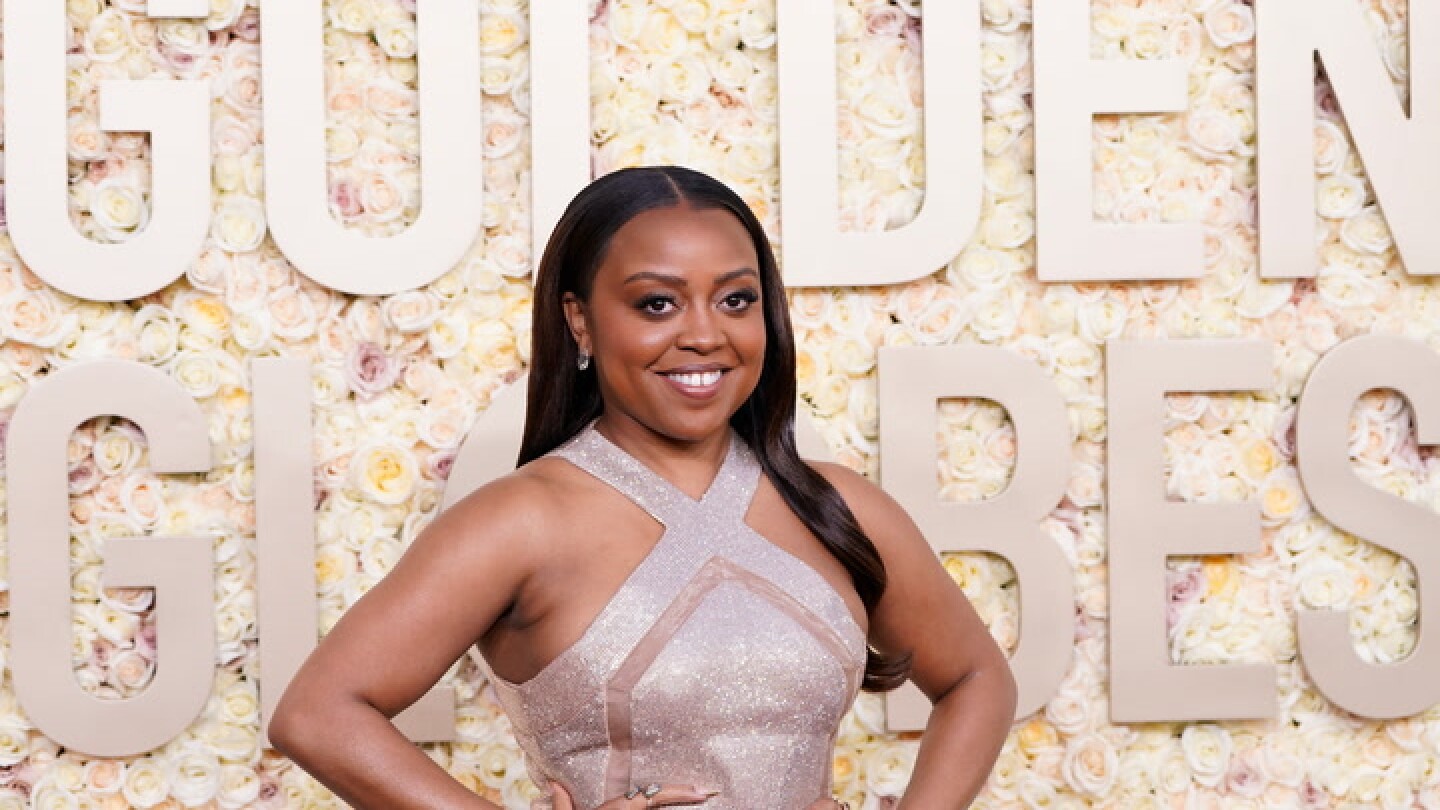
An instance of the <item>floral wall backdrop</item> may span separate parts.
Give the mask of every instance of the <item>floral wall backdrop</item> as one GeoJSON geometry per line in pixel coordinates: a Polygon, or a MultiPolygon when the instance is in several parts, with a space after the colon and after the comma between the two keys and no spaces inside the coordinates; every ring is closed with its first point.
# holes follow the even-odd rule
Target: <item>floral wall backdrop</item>
{"type": "MultiPolygon", "coordinates": [[[[1343,338],[1366,333],[1404,334],[1440,348],[1440,299],[1433,281],[1405,274],[1327,84],[1317,85],[1317,279],[1261,281],[1256,268],[1254,10],[1238,0],[1094,0],[1091,49],[1097,58],[1181,58],[1189,67],[1190,110],[1183,114],[1097,117],[1092,132],[1098,220],[1204,222],[1207,274],[1194,282],[1042,284],[1035,280],[1030,8],[1028,0],[983,0],[984,216],[967,251],[922,280],[898,286],[792,291],[803,401],[840,460],[873,476],[877,468],[875,358],[879,345],[975,343],[1012,347],[1039,362],[1067,398],[1074,446],[1069,490],[1045,526],[1075,564],[1075,660],[1049,706],[1016,725],[977,807],[1440,807],[1440,707],[1407,721],[1362,721],[1329,705],[1310,684],[1296,657],[1295,607],[1350,607],[1356,647],[1369,661],[1395,660],[1414,647],[1417,594],[1409,564],[1311,514],[1292,462],[1295,396],[1316,359],[1343,338]],[[1168,612],[1172,658],[1185,663],[1274,661],[1280,677],[1280,711],[1273,721],[1118,726],[1108,723],[1102,342],[1113,337],[1262,336],[1274,340],[1278,383],[1266,393],[1168,396],[1167,491],[1195,502],[1257,498],[1264,513],[1261,553],[1172,561],[1168,612]]],[[[100,554],[107,536],[205,533],[215,538],[218,653],[212,699],[193,726],[161,749],[126,760],[92,759],[63,750],[30,725],[6,677],[0,688],[0,808],[297,808],[342,806],[327,790],[258,742],[253,483],[248,360],[281,353],[313,362],[318,539],[317,586],[323,632],[387,570],[434,514],[458,443],[494,394],[526,369],[530,302],[527,1],[481,0],[485,179],[484,237],[455,269],[423,289],[378,298],[338,295],[297,274],[267,237],[264,213],[256,0],[212,0],[208,21],[155,21],[144,16],[144,0],[68,0],[70,201],[74,226],[97,241],[126,241],[150,216],[148,137],[99,131],[95,87],[103,78],[207,78],[213,91],[214,217],[206,247],[182,280],[143,300],[105,304],[74,299],[39,282],[0,234],[0,432],[25,391],[50,370],[97,358],[132,359],[167,371],[207,412],[216,467],[205,475],[152,475],[143,435],[124,419],[87,422],[69,441],[75,676],[92,694],[119,699],[145,689],[158,664],[150,590],[99,588],[100,554]]],[[[775,0],[590,0],[594,172],[643,163],[683,163],[716,174],[740,190],[779,242],[775,0]]],[[[415,0],[325,0],[330,210],[341,223],[376,236],[397,232],[418,215],[415,0]]],[[[860,231],[896,227],[912,219],[924,196],[919,0],[836,0],[843,227],[860,231]]],[[[459,742],[422,747],[468,787],[508,807],[526,807],[535,790],[475,660],[463,659],[452,675],[459,699],[459,742]]],[[[1388,391],[1370,393],[1355,410],[1350,440],[1356,470],[1373,485],[1415,502],[1440,506],[1433,451],[1417,446],[1405,400],[1388,391]]],[[[942,403],[936,466],[947,497],[978,500],[1002,491],[1014,461],[1015,435],[1000,407],[976,399],[942,403]]],[[[845,721],[834,757],[837,792],[857,808],[887,807],[904,791],[917,745],[913,736],[884,733],[880,699],[864,694],[845,721]]],[[[1001,559],[975,554],[945,560],[1003,646],[1014,647],[1018,626],[1014,574],[1001,559]]],[[[1399,94],[1407,93],[1405,0],[1359,0],[1399,94]]]]}

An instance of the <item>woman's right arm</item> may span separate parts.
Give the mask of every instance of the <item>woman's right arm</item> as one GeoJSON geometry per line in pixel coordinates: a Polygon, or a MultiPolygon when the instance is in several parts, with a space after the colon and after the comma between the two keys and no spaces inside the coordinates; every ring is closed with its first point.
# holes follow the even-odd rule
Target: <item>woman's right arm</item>
{"type": "Polygon", "coordinates": [[[544,483],[522,473],[501,478],[475,491],[440,514],[417,537],[388,574],[351,606],[306,660],[282,696],[267,730],[271,744],[354,808],[496,808],[463,786],[395,728],[390,719],[424,695],[509,606],[543,554],[546,488],[544,483]]]}

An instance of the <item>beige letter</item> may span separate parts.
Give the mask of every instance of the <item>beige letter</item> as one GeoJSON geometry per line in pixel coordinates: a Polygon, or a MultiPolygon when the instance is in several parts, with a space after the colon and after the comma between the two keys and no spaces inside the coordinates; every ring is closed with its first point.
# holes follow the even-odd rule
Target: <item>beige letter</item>
{"type": "Polygon", "coordinates": [[[1166,640],[1166,558],[1174,555],[1242,553],[1259,550],[1259,515],[1256,503],[1182,503],[1166,499],[1162,447],[1166,392],[1255,390],[1269,387],[1273,376],[1269,345],[1264,341],[1196,339],[1146,342],[1116,341],[1107,342],[1109,477],[1107,503],[1110,543],[1109,591],[1111,720],[1116,723],[1273,717],[1276,709],[1276,675],[1272,665],[1180,666],[1170,662],[1166,640]]]}
{"type": "Polygon", "coordinates": [[[361,295],[385,295],[425,285],[447,272],[465,255],[478,234],[482,217],[481,105],[478,10],[474,2],[423,3],[418,18],[422,213],[404,233],[389,237],[371,237],[343,226],[328,211],[323,61],[321,54],[324,4],[318,0],[289,0],[261,4],[265,143],[266,210],[272,235],[294,265],[313,280],[336,291],[361,295]]]}
{"type": "MultiPolygon", "coordinates": [[[[122,243],[97,243],[77,232],[70,221],[67,164],[65,3],[4,0],[5,52],[3,61],[6,183],[8,228],[19,256],[39,278],[72,296],[99,301],[120,301],[149,295],[177,279],[200,250],[206,236],[210,217],[209,118],[210,91],[206,80],[101,81],[99,92],[99,127],[105,131],[149,131],[153,142],[152,215],[137,234],[122,243]]],[[[165,16],[198,9],[200,18],[208,14],[208,3],[172,1],[164,6],[165,16]]]]}
{"type": "Polygon", "coordinates": [[[1440,274],[1440,230],[1435,229],[1428,193],[1440,184],[1440,158],[1434,147],[1440,140],[1440,109],[1435,109],[1440,80],[1440,7],[1418,0],[1409,4],[1409,116],[1398,100],[1392,80],[1373,42],[1363,8],[1350,0],[1257,0],[1255,7],[1258,36],[1256,69],[1260,246],[1259,266],[1264,277],[1313,277],[1318,263],[1315,251],[1314,67],[1316,54],[1323,63],[1397,247],[1411,275],[1440,274]]]}
{"type": "Polygon", "coordinates": [[[44,734],[67,748],[98,756],[132,756],[158,747],[184,730],[201,712],[210,694],[215,656],[212,549],[209,537],[106,538],[102,587],[155,587],[159,661],[153,681],[140,696],[123,700],[100,699],[80,687],[71,668],[72,641],[68,494],[64,447],[76,426],[98,415],[115,414],[135,421],[147,435],[151,468],[158,472],[204,472],[212,466],[206,420],[198,405],[162,372],[140,364],[105,360],[64,368],[37,385],[18,404],[6,441],[9,499],[12,669],[16,694],[27,715],[44,734]]]}
{"type": "MultiPolygon", "coordinates": [[[[276,702],[317,642],[318,615],[316,609],[313,465],[310,410],[311,386],[309,364],[293,358],[263,358],[253,361],[254,445],[256,476],[256,529],[258,541],[258,625],[261,662],[262,736],[269,723],[276,702]]],[[[392,720],[413,741],[449,741],[455,739],[453,689],[447,685],[436,686],[392,720]]]]}
{"type": "Polygon", "coordinates": [[[1203,275],[1202,235],[1198,224],[1096,225],[1093,221],[1092,115],[1097,112],[1130,113],[1183,111],[1187,108],[1186,67],[1177,60],[1136,61],[1092,60],[1089,55],[1090,9],[1089,0],[1035,0],[1033,14],[1035,110],[1037,269],[1041,281],[1131,280],[1192,278],[1203,275]]]}
{"type": "Polygon", "coordinates": [[[1440,702],[1440,649],[1432,638],[1440,622],[1440,546],[1435,541],[1440,522],[1432,509],[1410,502],[1366,484],[1353,473],[1349,451],[1349,426],[1352,409],[1360,396],[1371,389],[1392,388],[1401,392],[1412,405],[1420,445],[1440,443],[1440,361],[1424,343],[1396,336],[1373,335],[1354,338],[1330,350],[1313,369],[1304,389],[1297,415],[1297,458],[1304,487],[1315,509],[1334,525],[1407,558],[1414,565],[1421,602],[1415,649],[1403,660],[1389,664],[1370,664],[1358,658],[1348,629],[1349,613],[1343,610],[1299,610],[1298,639],[1306,670],[1321,693],[1343,709],[1368,718],[1391,719],[1417,714],[1440,702]]]}
{"type": "Polygon", "coordinates": [[[587,4],[578,0],[552,0],[530,3],[531,141],[532,266],[537,264],[555,226],[568,203],[591,179],[590,131],[589,16],[587,4]]]}
{"type": "MultiPolygon", "coordinates": [[[[1069,422],[1059,393],[1036,365],[1011,350],[972,346],[881,348],[879,354],[879,406],[882,482],[886,490],[906,508],[937,552],[988,551],[1008,559],[1020,583],[1021,638],[1010,662],[1020,690],[1017,718],[1043,707],[1056,691],[1070,664],[1074,629],[1074,576],[1062,551],[1038,527],[1064,495],[1069,469],[1069,422]],[[976,504],[940,501],[936,476],[936,403],[941,397],[983,396],[1007,408],[1019,438],[1016,462],[1009,487],[999,496],[976,504]]],[[[909,684],[889,696],[887,715],[890,731],[923,729],[930,708],[916,687],[909,684]]]]}
{"type": "Polygon", "coordinates": [[[967,243],[979,218],[982,186],[982,107],[980,91],[980,11],[975,0],[946,0],[925,5],[923,19],[924,79],[924,128],[928,179],[922,208],[914,221],[898,229],[874,233],[838,232],[837,95],[834,9],[832,3],[784,2],[777,3],[780,164],[781,173],[780,216],[784,232],[781,260],[787,286],[899,284],[929,275],[955,257],[967,243]]]}

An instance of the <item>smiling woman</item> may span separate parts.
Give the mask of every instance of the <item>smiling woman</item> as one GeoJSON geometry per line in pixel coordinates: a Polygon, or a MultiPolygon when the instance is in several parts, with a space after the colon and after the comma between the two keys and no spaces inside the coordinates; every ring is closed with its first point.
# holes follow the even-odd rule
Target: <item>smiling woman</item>
{"type": "Polygon", "coordinates": [[[841,806],[831,796],[835,738],[857,691],[891,689],[910,677],[935,705],[902,807],[957,807],[969,804],[987,776],[1014,713],[1016,687],[1001,652],[913,522],[887,494],[844,466],[802,461],[794,447],[795,353],[785,292],[761,225],[738,197],[714,178],[674,166],[616,171],[592,183],[567,207],[544,254],[537,276],[526,422],[516,471],[474,491],[435,519],[385,578],[346,613],[290,684],[270,726],[275,745],[357,807],[481,806],[384,721],[412,703],[473,643],[483,654],[534,781],[545,789],[537,808],[630,808],[677,806],[811,810],[841,806]],[[373,649],[397,651],[377,663],[373,649]]]}

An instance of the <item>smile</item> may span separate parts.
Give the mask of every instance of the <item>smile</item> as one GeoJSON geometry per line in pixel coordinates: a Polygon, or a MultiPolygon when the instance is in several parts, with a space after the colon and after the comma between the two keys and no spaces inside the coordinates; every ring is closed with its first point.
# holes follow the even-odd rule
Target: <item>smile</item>
{"type": "Polygon", "coordinates": [[[701,372],[660,373],[666,379],[682,393],[691,396],[707,397],[717,390],[723,375],[721,369],[701,372]]]}

